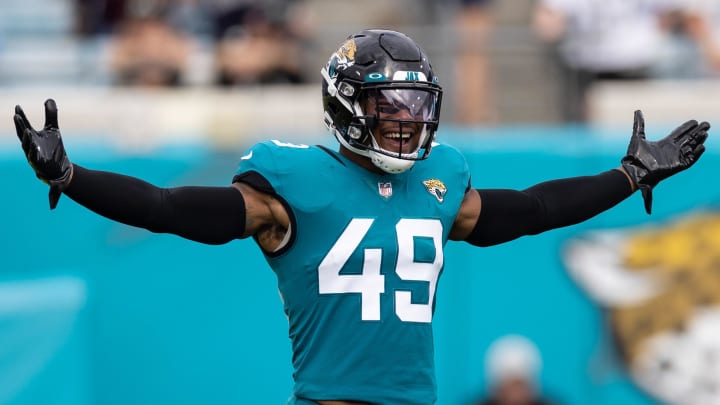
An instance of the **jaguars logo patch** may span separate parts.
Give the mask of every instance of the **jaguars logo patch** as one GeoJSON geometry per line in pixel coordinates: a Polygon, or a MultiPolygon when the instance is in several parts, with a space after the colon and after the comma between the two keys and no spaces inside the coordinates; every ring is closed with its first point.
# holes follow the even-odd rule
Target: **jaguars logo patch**
{"type": "Polygon", "coordinates": [[[444,201],[444,197],[447,191],[445,184],[441,180],[437,179],[430,179],[422,182],[426,188],[428,192],[432,195],[441,203],[444,201]]]}
{"type": "Polygon", "coordinates": [[[337,71],[346,69],[354,65],[355,61],[355,55],[357,47],[354,39],[349,39],[343,43],[337,51],[333,55],[329,63],[328,69],[329,75],[334,79],[337,75],[337,71]]]}
{"type": "Polygon", "coordinates": [[[570,241],[564,252],[564,261],[573,277],[595,301],[605,308],[616,348],[635,383],[665,404],[720,404],[720,329],[720,211],[684,216],[673,222],[650,228],[595,232],[570,241]]]}

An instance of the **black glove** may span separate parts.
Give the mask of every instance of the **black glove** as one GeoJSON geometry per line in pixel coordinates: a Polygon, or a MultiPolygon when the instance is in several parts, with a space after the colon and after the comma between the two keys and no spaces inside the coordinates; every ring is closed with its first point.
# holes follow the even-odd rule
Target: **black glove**
{"type": "Polygon", "coordinates": [[[57,115],[57,108],[54,100],[49,99],[44,103],[45,109],[45,125],[41,131],[36,131],[30,124],[23,110],[19,105],[15,107],[14,121],[18,138],[20,139],[27,159],[39,179],[50,185],[49,200],[51,209],[55,208],[63,190],[67,188],[72,176],[72,166],[65,151],[58,126],[57,115]]]}
{"type": "Polygon", "coordinates": [[[661,181],[673,175],[690,167],[698,160],[705,150],[704,143],[708,135],[707,130],[711,127],[708,122],[699,123],[693,119],[684,123],[671,132],[668,136],[656,142],[646,141],[643,116],[641,110],[636,110],[634,116],[633,132],[626,156],[621,159],[622,165],[636,186],[641,191],[644,202],[646,213],[651,214],[653,188],[661,181]]]}

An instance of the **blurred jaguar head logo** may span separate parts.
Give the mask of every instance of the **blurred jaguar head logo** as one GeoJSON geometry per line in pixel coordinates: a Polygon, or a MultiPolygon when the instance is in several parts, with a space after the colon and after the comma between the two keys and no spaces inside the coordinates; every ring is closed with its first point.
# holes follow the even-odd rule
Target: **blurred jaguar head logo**
{"type": "Polygon", "coordinates": [[[720,404],[720,212],[704,212],[684,216],[675,221],[657,226],[631,230],[597,231],[569,241],[563,252],[563,259],[572,277],[592,298],[606,309],[614,343],[633,379],[640,387],[661,401],[675,405],[720,404]]]}

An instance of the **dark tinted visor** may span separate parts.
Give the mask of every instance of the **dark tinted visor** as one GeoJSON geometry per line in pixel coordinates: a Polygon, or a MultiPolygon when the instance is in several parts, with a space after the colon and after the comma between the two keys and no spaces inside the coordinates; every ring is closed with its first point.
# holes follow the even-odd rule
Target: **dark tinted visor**
{"type": "Polygon", "coordinates": [[[380,117],[392,116],[404,111],[408,113],[414,120],[421,121],[431,121],[436,120],[438,100],[438,96],[437,92],[421,89],[408,89],[404,88],[390,89],[373,89],[366,92],[366,97],[365,113],[370,114],[377,113],[380,117]]]}

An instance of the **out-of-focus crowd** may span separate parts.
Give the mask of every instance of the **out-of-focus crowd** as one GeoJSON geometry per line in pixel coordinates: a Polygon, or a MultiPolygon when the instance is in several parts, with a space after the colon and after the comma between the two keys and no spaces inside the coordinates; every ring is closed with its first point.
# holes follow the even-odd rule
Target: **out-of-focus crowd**
{"type": "Polygon", "coordinates": [[[77,34],[81,36],[112,35],[112,43],[109,59],[115,83],[125,85],[158,86],[179,86],[185,83],[184,78],[197,40],[205,40],[212,44],[213,65],[212,82],[220,86],[231,86],[247,84],[302,83],[306,81],[298,62],[301,50],[310,39],[297,3],[290,0],[275,1],[175,0],[77,0],[77,34]]]}
{"type": "Polygon", "coordinates": [[[624,81],[664,78],[683,79],[710,77],[720,77],[720,3],[716,0],[538,0],[534,8],[531,22],[535,35],[550,46],[558,63],[565,75],[563,104],[564,118],[568,121],[584,121],[587,117],[586,93],[594,83],[605,80],[624,81]]]}
{"type": "MultiPolygon", "coordinates": [[[[68,3],[72,9],[72,33],[74,40],[91,42],[101,38],[102,63],[88,62],[87,72],[102,65],[104,84],[151,87],[179,87],[198,84],[230,88],[253,85],[317,83],[319,68],[344,36],[363,28],[399,29],[413,36],[429,52],[445,88],[444,115],[454,123],[472,125],[507,121],[508,108],[518,110],[515,104],[498,106],[509,99],[538,100],[556,104],[563,122],[582,122],[588,120],[587,95],[592,86],[601,81],[638,81],[661,78],[684,79],[720,77],[720,0],[530,0],[507,2],[488,0],[367,0],[358,3],[347,0],[74,0],[68,3]],[[541,57],[544,64],[555,68],[547,72],[531,67],[531,57],[517,55],[519,48],[541,57]],[[527,83],[555,87],[552,92],[561,94],[553,100],[527,83]]],[[[12,85],[15,75],[6,73],[35,60],[22,49],[14,62],[0,59],[0,82],[12,85]]],[[[48,0],[29,0],[22,8],[47,9],[48,0]]],[[[0,57],[3,38],[11,49],[17,37],[4,38],[0,20],[0,57]]],[[[38,65],[51,66],[51,61],[43,60],[38,65]]],[[[40,18],[35,23],[42,25],[49,22],[40,18]]],[[[538,101],[527,108],[539,108],[538,101]]]]}

